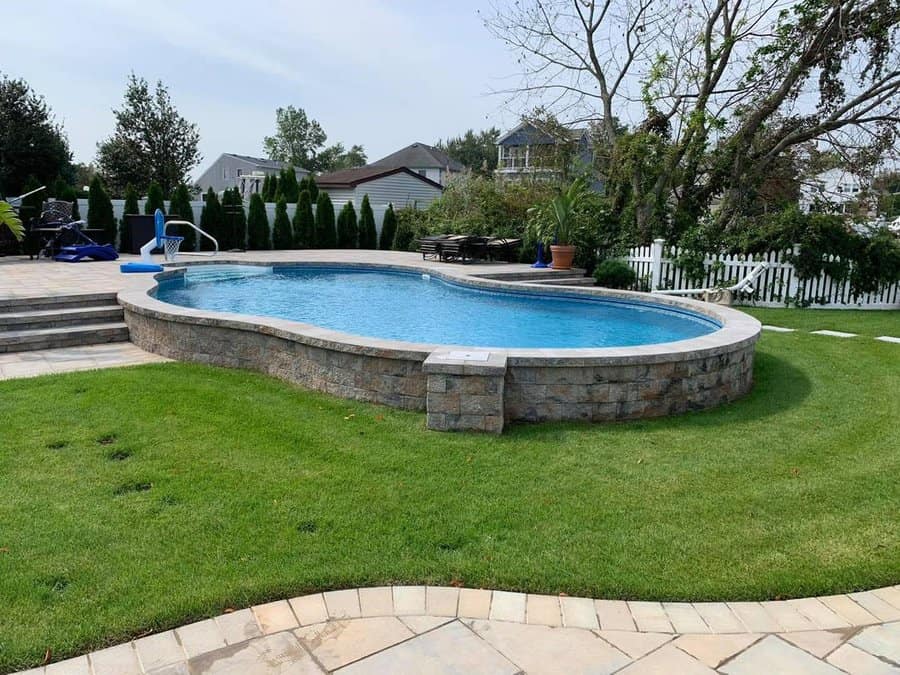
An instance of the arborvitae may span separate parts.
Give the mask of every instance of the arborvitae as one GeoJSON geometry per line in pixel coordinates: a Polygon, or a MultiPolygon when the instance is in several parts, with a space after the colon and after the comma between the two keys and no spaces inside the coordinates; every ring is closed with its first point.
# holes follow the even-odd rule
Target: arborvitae
{"type": "Polygon", "coordinates": [[[334,208],[328,193],[320,192],[316,202],[316,239],[317,247],[322,248],[336,248],[336,238],[334,208]]]}
{"type": "Polygon", "coordinates": [[[234,238],[234,234],[231,219],[231,215],[233,208],[233,193],[231,188],[226,188],[223,192],[221,200],[221,211],[222,215],[221,226],[216,236],[218,240],[220,250],[226,251],[235,247],[234,238]]]}
{"type": "Polygon", "coordinates": [[[149,187],[147,199],[144,210],[145,214],[153,215],[157,209],[161,209],[165,215],[165,210],[164,195],[161,187],[156,182],[152,182],[149,187]]]}
{"type": "Polygon", "coordinates": [[[312,205],[309,193],[306,189],[301,190],[293,220],[294,248],[301,249],[315,248],[316,244],[316,235],[315,220],[312,209],[312,205]]]}
{"type": "Polygon", "coordinates": [[[268,174],[266,174],[259,192],[264,200],[268,194],[270,186],[271,178],[268,174]]]}
{"type": "MultiPolygon", "coordinates": [[[[179,219],[193,223],[195,219],[190,202],[190,194],[187,187],[181,183],[175,190],[170,203],[169,214],[175,216],[179,219]]],[[[186,226],[175,226],[167,230],[172,234],[185,237],[180,247],[182,251],[196,251],[196,233],[194,229],[186,226]]]]}
{"type": "Polygon", "coordinates": [[[73,220],[79,220],[81,219],[78,201],[78,195],[74,187],[67,185],[62,189],[62,196],[58,198],[72,203],[72,211],[71,216],[73,220]]]}
{"type": "Polygon", "coordinates": [[[243,201],[239,189],[236,187],[231,190],[232,195],[230,209],[230,211],[225,214],[226,222],[230,223],[232,243],[232,247],[244,250],[246,248],[247,232],[247,219],[243,201]]]}
{"type": "Polygon", "coordinates": [[[275,214],[272,237],[273,248],[277,250],[284,249],[289,249],[293,247],[293,235],[289,218],[287,214],[287,204],[283,197],[276,202],[275,214]]]}
{"type": "Polygon", "coordinates": [[[311,173],[306,176],[307,184],[307,188],[310,194],[311,202],[315,203],[317,201],[319,193],[319,189],[315,181],[315,176],[311,173]]]}
{"type": "Polygon", "coordinates": [[[281,197],[288,203],[295,203],[299,198],[300,189],[297,181],[295,169],[291,165],[282,170],[280,174],[279,185],[281,193],[281,197]]]}
{"type": "Polygon", "coordinates": [[[126,215],[139,215],[138,195],[131,183],[128,183],[125,189],[124,196],[124,204],[123,215],[120,221],[119,228],[119,251],[130,251],[132,247],[131,235],[130,228],[127,226],[126,215]]]}
{"type": "Polygon", "coordinates": [[[94,176],[90,184],[88,196],[88,205],[87,222],[89,228],[102,230],[101,243],[116,245],[116,224],[111,200],[104,189],[99,176],[94,176]]]}
{"type": "Polygon", "coordinates": [[[277,175],[272,175],[271,177],[268,194],[264,197],[265,203],[272,203],[276,201],[276,196],[279,190],[279,181],[277,175]]]}
{"type": "Polygon", "coordinates": [[[394,212],[392,204],[389,204],[383,218],[382,227],[379,240],[379,250],[392,250],[397,224],[396,216],[394,212]]]}
{"type": "Polygon", "coordinates": [[[337,223],[337,248],[354,249],[358,247],[359,235],[357,216],[352,202],[348,201],[341,210],[338,216],[337,223]]]}
{"type": "MultiPolygon", "coordinates": [[[[218,241],[220,250],[224,249],[222,240],[223,222],[223,212],[222,207],[216,192],[210,187],[207,192],[204,206],[201,213],[200,228],[218,241]]],[[[211,241],[205,237],[200,237],[200,244],[201,250],[212,250],[213,246],[211,241]]]]}
{"type": "Polygon", "coordinates": [[[253,250],[267,250],[271,249],[271,240],[269,224],[264,201],[260,194],[254,192],[250,199],[247,227],[248,231],[248,249],[253,250]]]}
{"type": "Polygon", "coordinates": [[[369,200],[368,195],[364,195],[360,210],[359,227],[359,249],[377,249],[377,234],[374,216],[369,200]]]}
{"type": "Polygon", "coordinates": [[[68,190],[69,186],[63,178],[58,176],[49,190],[50,196],[58,200],[64,200],[66,194],[68,190]]]}

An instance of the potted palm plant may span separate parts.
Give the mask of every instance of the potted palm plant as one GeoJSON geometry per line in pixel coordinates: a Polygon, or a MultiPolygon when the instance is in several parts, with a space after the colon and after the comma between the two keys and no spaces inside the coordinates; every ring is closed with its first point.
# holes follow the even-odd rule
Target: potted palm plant
{"type": "Polygon", "coordinates": [[[18,215],[12,206],[8,202],[0,200],[0,228],[7,228],[12,234],[17,241],[21,241],[24,237],[25,233],[24,227],[18,215]]]}
{"type": "Polygon", "coordinates": [[[584,179],[580,178],[572,182],[567,188],[548,202],[529,209],[531,233],[537,241],[550,242],[553,270],[570,270],[575,255],[580,227],[577,210],[587,193],[587,187],[584,179]]]}

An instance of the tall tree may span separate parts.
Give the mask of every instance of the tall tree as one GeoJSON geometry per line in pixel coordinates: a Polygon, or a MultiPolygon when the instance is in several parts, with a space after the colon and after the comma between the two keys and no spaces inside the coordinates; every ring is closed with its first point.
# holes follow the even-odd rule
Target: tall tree
{"type": "Polygon", "coordinates": [[[290,220],[287,213],[287,203],[283,197],[276,202],[275,214],[272,231],[272,247],[277,250],[289,249],[293,248],[293,234],[290,220]]]}
{"type": "Polygon", "coordinates": [[[62,128],[55,120],[51,110],[42,96],[37,95],[24,80],[10,79],[4,75],[0,80],[0,195],[17,196],[25,192],[24,186],[27,177],[34,176],[39,184],[50,186],[57,176],[63,176],[68,180],[72,179],[71,157],[68,142],[62,128]]]}
{"type": "Polygon", "coordinates": [[[315,220],[312,209],[312,204],[309,191],[305,188],[301,190],[296,209],[292,223],[294,239],[294,248],[301,249],[310,249],[316,247],[316,235],[315,220]]]}
{"type": "Polygon", "coordinates": [[[396,216],[392,204],[389,204],[383,218],[381,231],[379,239],[379,250],[392,250],[397,226],[396,216]]]}
{"type": "Polygon", "coordinates": [[[163,191],[159,184],[152,182],[149,187],[144,209],[145,214],[153,215],[157,209],[161,209],[164,214],[166,211],[163,191]]]}
{"type": "Polygon", "coordinates": [[[471,170],[484,175],[490,175],[497,167],[497,143],[501,134],[500,130],[495,127],[477,132],[469,128],[462,136],[437,141],[436,147],[471,170]]]}
{"type": "Polygon", "coordinates": [[[230,197],[227,204],[223,201],[224,220],[227,228],[230,240],[230,248],[245,249],[247,238],[247,219],[242,198],[238,188],[235,187],[230,190],[230,197]]]}
{"type": "MultiPolygon", "coordinates": [[[[191,204],[190,194],[186,184],[180,184],[175,190],[171,199],[169,209],[169,214],[177,217],[181,220],[194,223],[195,218],[191,204]]],[[[168,231],[185,238],[181,245],[181,250],[188,251],[196,251],[196,233],[193,228],[184,226],[176,226],[168,231]]]]}
{"type": "Polygon", "coordinates": [[[87,221],[88,227],[102,230],[102,243],[116,245],[116,223],[112,203],[102,184],[100,177],[95,175],[89,186],[87,221]]]}
{"type": "Polygon", "coordinates": [[[115,189],[122,189],[129,182],[142,191],[152,182],[157,182],[167,195],[178,185],[187,182],[190,171],[198,165],[202,157],[198,149],[199,135],[195,124],[189,122],[178,113],[167,88],[159,80],[153,92],[146,80],[132,73],[129,78],[122,107],[113,111],[116,119],[116,129],[111,137],[98,144],[97,164],[107,183],[115,189]]]}
{"type": "Polygon", "coordinates": [[[352,201],[347,201],[339,213],[337,220],[337,247],[345,249],[354,249],[358,247],[359,234],[357,216],[352,201]]]}
{"type": "Polygon", "coordinates": [[[268,250],[272,248],[270,229],[265,204],[260,194],[254,192],[250,199],[248,219],[248,250],[268,250]]]}
{"type": "Polygon", "coordinates": [[[337,241],[335,226],[335,217],[333,204],[327,192],[320,192],[316,202],[316,243],[318,248],[331,249],[336,247],[337,241]]]}
{"type": "Polygon", "coordinates": [[[800,0],[787,7],[778,3],[747,3],[731,0],[675,5],[644,0],[525,0],[507,5],[486,20],[488,28],[517,52],[523,67],[523,82],[510,93],[532,104],[545,102],[550,110],[573,121],[594,122],[613,155],[608,183],[618,217],[632,221],[642,239],[657,234],[675,235],[707,214],[721,230],[736,222],[746,204],[746,199],[765,180],[783,153],[812,141],[841,148],[844,155],[869,164],[898,142],[900,130],[900,49],[897,27],[898,13],[895,0],[800,0]],[[617,115],[626,120],[638,101],[643,111],[626,132],[615,128],[617,115]]]}
{"type": "Polygon", "coordinates": [[[132,185],[128,184],[125,189],[124,194],[124,203],[123,214],[119,224],[119,251],[130,251],[132,248],[131,232],[126,219],[126,215],[139,215],[138,193],[132,185]]]}
{"type": "Polygon", "coordinates": [[[325,148],[327,137],[321,125],[315,120],[310,118],[302,108],[289,107],[276,109],[276,130],[274,135],[265,137],[263,143],[265,151],[270,159],[279,160],[291,165],[313,171],[331,171],[366,164],[366,155],[362,146],[354,144],[348,152],[341,143],[325,148]]]}
{"type": "Polygon", "coordinates": [[[368,193],[363,198],[360,209],[359,226],[359,248],[373,250],[378,247],[377,232],[373,211],[370,204],[368,193]]]}
{"type": "MultiPolygon", "coordinates": [[[[207,233],[217,240],[220,250],[224,250],[223,241],[224,219],[224,215],[221,203],[216,192],[211,186],[206,193],[204,206],[201,212],[200,229],[207,233]]],[[[205,237],[200,237],[200,246],[201,250],[213,250],[212,242],[205,237]]]]}

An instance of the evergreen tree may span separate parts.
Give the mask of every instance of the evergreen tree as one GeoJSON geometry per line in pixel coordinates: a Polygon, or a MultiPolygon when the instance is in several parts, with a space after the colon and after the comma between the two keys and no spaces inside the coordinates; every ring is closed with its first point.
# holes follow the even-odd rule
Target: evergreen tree
{"type": "Polygon", "coordinates": [[[281,192],[281,196],[287,203],[296,203],[299,198],[300,189],[297,181],[295,169],[290,165],[280,172],[279,186],[281,192]]]}
{"type": "Polygon", "coordinates": [[[392,204],[389,204],[383,218],[382,227],[379,242],[379,250],[392,250],[397,224],[396,216],[394,212],[392,204]]]}
{"type": "Polygon", "coordinates": [[[316,243],[319,248],[336,248],[336,238],[334,208],[328,193],[320,192],[316,202],[316,243]]]}
{"type": "Polygon", "coordinates": [[[52,187],[49,188],[50,192],[49,193],[52,197],[59,200],[63,200],[69,186],[63,178],[58,176],[54,182],[52,187]]]}
{"type": "Polygon", "coordinates": [[[337,223],[337,248],[354,249],[358,247],[359,235],[357,217],[353,203],[348,201],[341,210],[338,216],[337,223]]]}
{"type": "Polygon", "coordinates": [[[253,250],[267,250],[271,249],[271,240],[269,224],[264,201],[260,194],[254,192],[250,199],[247,227],[248,231],[248,249],[253,250]]]}
{"type": "Polygon", "coordinates": [[[268,178],[270,178],[267,192],[263,195],[263,199],[265,203],[271,203],[276,201],[276,194],[278,191],[278,175],[272,175],[268,178]]]}
{"type": "Polygon", "coordinates": [[[283,197],[276,202],[275,216],[273,226],[272,241],[275,250],[289,249],[293,247],[293,235],[289,218],[287,214],[287,204],[283,197]]]}
{"type": "Polygon", "coordinates": [[[315,176],[311,173],[307,175],[307,188],[310,194],[311,203],[315,203],[317,201],[319,193],[319,189],[315,181],[315,176]]]}
{"type": "MultiPolygon", "coordinates": [[[[200,229],[208,233],[218,241],[220,250],[224,249],[222,242],[223,226],[223,211],[219,198],[211,186],[207,192],[204,206],[201,214],[200,229]]],[[[201,250],[212,250],[213,246],[211,240],[201,236],[200,240],[201,250]]]]}
{"type": "Polygon", "coordinates": [[[120,221],[119,228],[119,251],[130,251],[132,247],[130,228],[127,227],[125,215],[135,215],[139,214],[138,193],[130,183],[125,187],[123,216],[120,221]]]}
{"type": "Polygon", "coordinates": [[[376,249],[378,244],[377,239],[377,232],[375,223],[374,214],[369,201],[367,193],[363,199],[360,210],[359,227],[359,248],[364,249],[376,249]]]}
{"type": "Polygon", "coordinates": [[[165,210],[164,195],[162,190],[158,183],[154,182],[149,185],[147,200],[145,204],[145,214],[153,215],[157,209],[161,209],[165,215],[165,210]]]}
{"type": "Polygon", "coordinates": [[[246,249],[247,243],[247,219],[243,201],[239,189],[236,187],[231,190],[231,200],[230,205],[226,211],[225,216],[226,221],[229,225],[232,244],[232,248],[246,249]]]}
{"type": "MultiPolygon", "coordinates": [[[[186,185],[180,183],[175,190],[171,200],[169,209],[170,215],[177,216],[178,219],[193,223],[195,218],[193,212],[190,202],[190,195],[186,185]]],[[[181,245],[181,250],[186,251],[196,251],[196,233],[194,229],[186,226],[176,226],[169,231],[179,236],[183,236],[184,240],[181,245]]]]}
{"type": "Polygon", "coordinates": [[[308,249],[316,247],[316,234],[315,221],[312,209],[312,205],[308,189],[301,190],[292,224],[294,237],[294,248],[301,249],[308,249]]]}
{"type": "Polygon", "coordinates": [[[263,181],[262,185],[259,191],[262,198],[265,200],[265,197],[268,195],[271,181],[270,175],[266,174],[263,181]]]}
{"type": "Polygon", "coordinates": [[[89,228],[101,229],[103,233],[101,238],[103,243],[116,244],[116,223],[112,203],[103,186],[99,176],[95,175],[90,184],[88,198],[87,224],[89,228]]]}

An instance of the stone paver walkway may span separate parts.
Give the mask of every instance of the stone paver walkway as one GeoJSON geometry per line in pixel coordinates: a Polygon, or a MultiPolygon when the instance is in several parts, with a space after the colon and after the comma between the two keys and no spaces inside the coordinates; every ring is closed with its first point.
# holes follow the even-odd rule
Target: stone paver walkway
{"type": "Polygon", "coordinates": [[[360,675],[413,673],[568,674],[764,674],[900,674],[900,586],[846,595],[769,602],[693,603],[628,602],[444,587],[409,586],[353,589],[321,593],[258,605],[26,672],[33,675],[189,675],[211,674],[272,675],[334,673],[360,675]]]}
{"type": "Polygon", "coordinates": [[[30,377],[50,374],[171,361],[170,359],[147,352],[128,342],[112,343],[0,354],[0,380],[30,377]]]}

